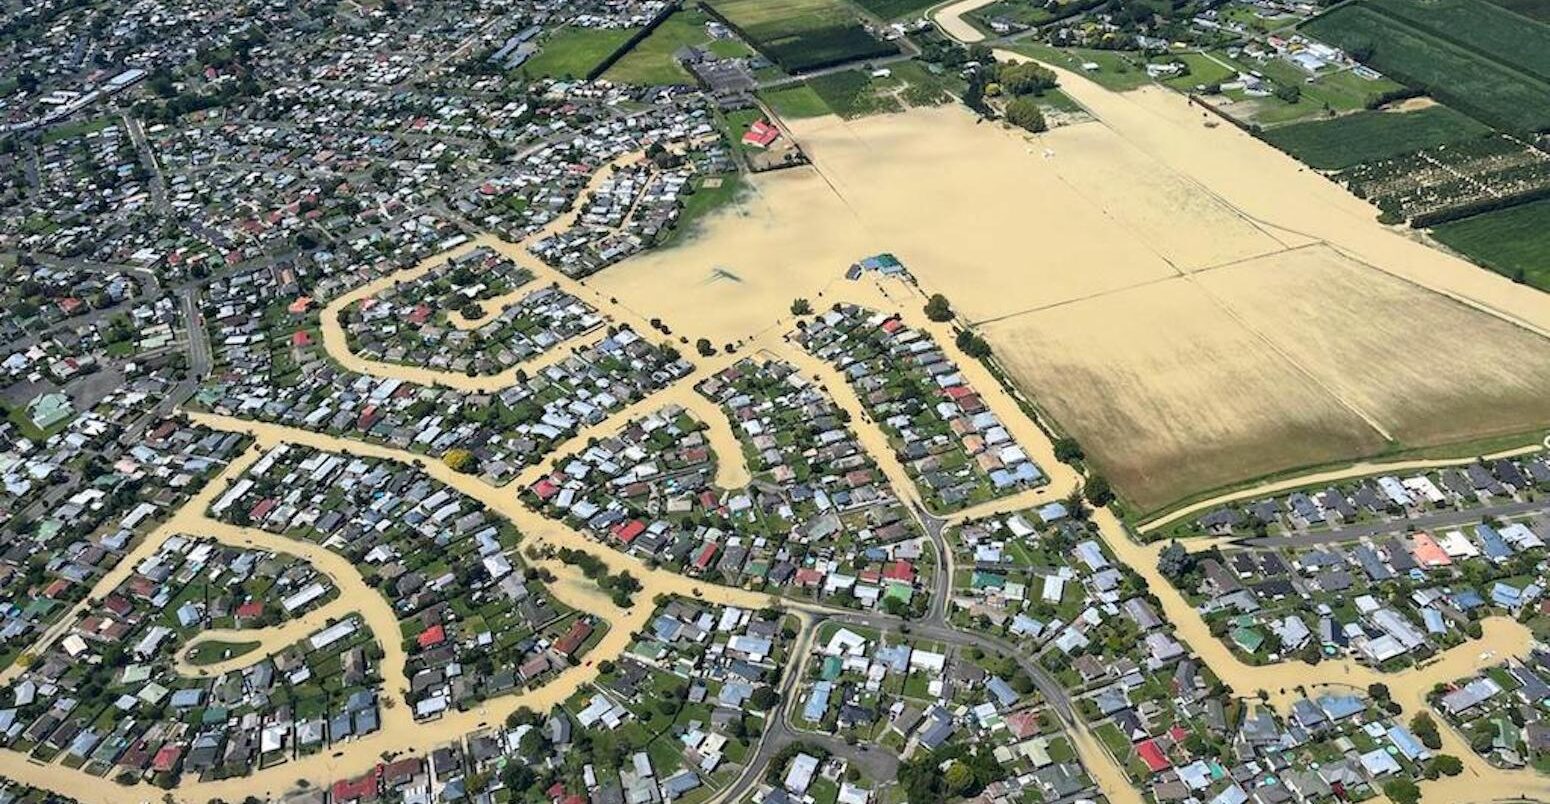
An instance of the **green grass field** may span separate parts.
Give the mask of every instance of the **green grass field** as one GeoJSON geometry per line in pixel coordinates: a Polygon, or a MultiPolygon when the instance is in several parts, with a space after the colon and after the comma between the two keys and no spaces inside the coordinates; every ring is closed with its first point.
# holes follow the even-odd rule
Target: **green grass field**
{"type": "Polygon", "coordinates": [[[937,0],[855,0],[857,5],[874,15],[885,20],[892,20],[904,18],[911,18],[919,16],[927,9],[936,4],[937,0]]]}
{"type": "Polygon", "coordinates": [[[796,119],[820,116],[833,113],[821,97],[808,85],[806,83],[761,92],[759,96],[772,110],[775,114],[784,119],[796,119]]]}
{"type": "Polygon", "coordinates": [[[1490,0],[1494,5],[1512,12],[1543,22],[1550,23],[1550,0],[1490,0]]]}
{"type": "Polygon", "coordinates": [[[566,27],[560,29],[544,40],[539,53],[524,64],[520,70],[529,77],[583,78],[626,42],[636,31],[632,29],[597,29],[566,27]]]}
{"type": "Polygon", "coordinates": [[[1011,50],[1044,62],[1076,71],[1104,87],[1118,92],[1136,88],[1151,82],[1142,65],[1142,60],[1137,54],[1120,51],[1073,48],[1061,49],[1038,43],[1020,41],[1010,46],[1011,50]],[[1098,69],[1094,71],[1083,70],[1082,65],[1088,62],[1098,64],[1098,69]]]}
{"type": "Polygon", "coordinates": [[[1550,200],[1543,200],[1443,224],[1435,228],[1432,233],[1441,242],[1496,272],[1513,278],[1520,274],[1525,282],[1541,290],[1550,291],[1550,200]]]}
{"type": "Polygon", "coordinates": [[[1452,42],[1483,56],[1541,79],[1550,79],[1550,26],[1524,17],[1482,0],[1367,0],[1388,15],[1400,19],[1441,39],[1452,42]]]}
{"type": "Polygon", "coordinates": [[[1338,170],[1431,147],[1475,138],[1490,132],[1489,128],[1471,118],[1441,105],[1410,112],[1360,112],[1328,120],[1305,122],[1267,130],[1263,138],[1311,167],[1326,170],[1338,170]]]}
{"type": "Polygon", "coordinates": [[[789,72],[794,72],[896,53],[896,47],[873,36],[862,26],[856,11],[841,0],[715,0],[707,5],[733,24],[760,51],[789,72]]]}
{"type": "Polygon", "coordinates": [[[752,51],[737,39],[713,40],[706,31],[705,26],[709,18],[697,8],[687,8],[674,13],[603,74],[603,78],[614,82],[644,85],[693,84],[692,77],[674,60],[674,53],[682,47],[693,46],[704,46],[717,56],[730,58],[751,55],[752,51]]]}
{"type": "Polygon", "coordinates": [[[1162,83],[1176,90],[1189,91],[1203,85],[1218,84],[1236,77],[1237,69],[1220,59],[1205,53],[1183,53],[1175,56],[1170,56],[1154,60],[1160,63],[1183,61],[1189,68],[1189,74],[1163,80],[1162,83]]]}
{"type": "MultiPolygon", "coordinates": [[[[1366,1],[1345,5],[1313,19],[1301,26],[1306,33],[1350,51],[1369,50],[1369,63],[1378,70],[1408,84],[1427,88],[1428,92],[1449,105],[1483,121],[1508,130],[1537,131],[1550,127],[1550,81],[1522,69],[1523,59],[1514,57],[1515,64],[1504,63],[1501,45],[1483,51],[1482,32],[1490,30],[1485,23],[1455,23],[1446,36],[1392,14],[1392,4],[1403,0],[1389,0],[1390,5],[1380,6],[1366,1]]],[[[1513,39],[1514,47],[1550,51],[1550,26],[1536,25],[1526,18],[1515,18],[1521,20],[1513,39]]],[[[1458,3],[1468,3],[1477,10],[1496,8],[1481,0],[1451,0],[1458,3]]],[[[1481,20],[1504,12],[1495,10],[1481,13],[1481,20]]]]}
{"type": "Polygon", "coordinates": [[[243,655],[256,650],[260,645],[258,641],[235,642],[228,642],[216,640],[201,643],[195,646],[188,659],[189,664],[196,666],[210,665],[231,658],[243,655]]]}

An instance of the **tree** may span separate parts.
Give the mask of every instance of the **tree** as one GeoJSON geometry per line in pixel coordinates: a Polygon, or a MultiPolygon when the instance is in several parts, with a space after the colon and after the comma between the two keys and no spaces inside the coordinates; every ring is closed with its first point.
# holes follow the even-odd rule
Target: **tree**
{"type": "Polygon", "coordinates": [[[1273,91],[1274,96],[1283,101],[1289,104],[1295,104],[1300,100],[1301,92],[1300,87],[1295,84],[1277,84],[1273,91]]]}
{"type": "Polygon", "coordinates": [[[808,300],[804,298],[798,298],[793,301],[790,308],[791,315],[799,316],[811,314],[812,310],[811,306],[808,300]]]}
{"type": "Polygon", "coordinates": [[[1085,454],[1078,442],[1074,438],[1066,437],[1055,439],[1053,444],[1054,454],[1057,460],[1070,464],[1085,459],[1085,454]]]}
{"type": "Polygon", "coordinates": [[[696,350],[702,356],[710,356],[715,354],[715,349],[710,340],[702,337],[696,341],[696,350]]]}
{"type": "Polygon", "coordinates": [[[1015,63],[1005,62],[998,65],[997,80],[1005,92],[1015,96],[1041,93],[1056,86],[1057,80],[1053,72],[1039,64],[1032,62],[1015,63]]]}
{"type": "Polygon", "coordinates": [[[1037,103],[1029,97],[1017,97],[1007,104],[1005,112],[1006,119],[1013,124],[1033,133],[1039,133],[1047,130],[1047,124],[1037,103]]]}
{"type": "Polygon", "coordinates": [[[960,330],[955,339],[955,345],[969,357],[982,359],[991,355],[991,349],[988,343],[982,338],[966,330],[960,330]]]}
{"type": "Polygon", "coordinates": [[[445,465],[457,472],[467,474],[473,474],[477,472],[479,463],[478,459],[471,451],[464,449],[453,449],[445,453],[442,459],[445,465]]]}
{"type": "Polygon", "coordinates": [[[766,711],[773,707],[778,701],[779,696],[770,686],[761,686],[756,688],[749,698],[749,704],[754,708],[761,711],[766,711]]]}
{"type": "Polygon", "coordinates": [[[1446,754],[1436,756],[1432,761],[1431,766],[1441,774],[1447,776],[1457,776],[1463,771],[1463,763],[1458,757],[1446,754]]]}
{"type": "Polygon", "coordinates": [[[929,299],[924,308],[924,313],[931,321],[944,322],[952,319],[953,313],[946,297],[939,293],[934,293],[929,299]]]}
{"type": "Polygon", "coordinates": [[[1375,682],[1368,686],[1368,696],[1380,704],[1390,699],[1390,692],[1387,686],[1382,683],[1375,682]]]}
{"type": "Polygon", "coordinates": [[[1158,570],[1165,577],[1172,581],[1176,581],[1186,575],[1193,569],[1194,561],[1188,550],[1177,541],[1172,541],[1159,553],[1158,564],[1158,570]]]}
{"type": "Polygon", "coordinates": [[[1406,778],[1400,778],[1389,781],[1383,785],[1383,793],[1395,804],[1417,804],[1421,796],[1420,790],[1414,781],[1406,778]]]}
{"type": "Polygon", "coordinates": [[[944,775],[944,780],[950,793],[961,796],[967,794],[972,788],[974,784],[974,778],[973,769],[967,764],[961,761],[954,761],[947,769],[944,775]]]}
{"type": "Polygon", "coordinates": [[[1427,747],[1434,750],[1440,748],[1442,744],[1437,725],[1429,713],[1423,711],[1417,713],[1410,721],[1410,730],[1427,747]]]}
{"type": "Polygon", "coordinates": [[[1106,478],[1101,475],[1091,475],[1083,486],[1085,495],[1088,501],[1096,507],[1104,507],[1114,500],[1114,496],[1112,490],[1106,478]]]}

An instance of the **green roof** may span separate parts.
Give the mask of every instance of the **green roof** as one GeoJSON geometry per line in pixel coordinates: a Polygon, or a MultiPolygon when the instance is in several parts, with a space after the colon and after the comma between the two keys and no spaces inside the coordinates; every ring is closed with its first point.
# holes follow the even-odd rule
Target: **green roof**
{"type": "Polygon", "coordinates": [[[1005,576],[976,570],[973,574],[971,581],[971,585],[974,589],[993,588],[1000,588],[1004,587],[1006,580],[1005,576]]]}
{"type": "Polygon", "coordinates": [[[1249,653],[1257,652],[1266,638],[1255,629],[1239,627],[1232,632],[1231,636],[1234,642],[1249,653]]]}

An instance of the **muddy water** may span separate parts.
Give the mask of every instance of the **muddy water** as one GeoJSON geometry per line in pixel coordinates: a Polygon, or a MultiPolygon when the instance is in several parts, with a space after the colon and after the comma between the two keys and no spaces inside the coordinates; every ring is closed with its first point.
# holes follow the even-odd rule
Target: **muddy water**
{"type": "Polygon", "coordinates": [[[980,31],[962,18],[965,14],[991,4],[997,0],[959,0],[943,7],[933,14],[933,19],[942,30],[950,36],[967,43],[980,42],[985,38],[980,31]]]}

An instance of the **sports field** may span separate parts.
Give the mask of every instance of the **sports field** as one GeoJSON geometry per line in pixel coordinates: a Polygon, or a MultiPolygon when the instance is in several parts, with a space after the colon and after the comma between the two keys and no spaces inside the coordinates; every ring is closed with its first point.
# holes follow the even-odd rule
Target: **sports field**
{"type": "Polygon", "coordinates": [[[539,53],[522,65],[521,71],[530,77],[583,78],[626,42],[639,29],[610,29],[563,27],[543,40],[539,53]]]}
{"type": "Polygon", "coordinates": [[[875,37],[864,28],[856,12],[841,0],[714,0],[707,6],[721,16],[770,59],[789,72],[799,72],[846,62],[894,54],[896,47],[875,37]]]}
{"type": "Polygon", "coordinates": [[[1419,150],[1478,137],[1489,133],[1490,129],[1472,118],[1441,105],[1436,105],[1413,111],[1364,111],[1333,119],[1307,122],[1270,129],[1263,135],[1267,141],[1312,167],[1327,170],[1340,170],[1359,164],[1397,156],[1419,150]]]}
{"type": "Polygon", "coordinates": [[[709,18],[697,8],[686,8],[672,14],[603,74],[603,78],[611,81],[644,85],[693,84],[692,78],[676,61],[674,55],[681,47],[700,46],[719,57],[734,57],[752,55],[747,46],[735,39],[713,39],[705,29],[709,18]]]}
{"type": "Polygon", "coordinates": [[[1352,52],[1363,54],[1373,67],[1412,86],[1423,87],[1444,103],[1490,124],[1509,130],[1528,132],[1550,128],[1550,77],[1550,26],[1510,13],[1484,0],[1437,0],[1424,6],[1414,0],[1364,0],[1339,7],[1304,24],[1303,31],[1352,52]],[[1508,37],[1504,41],[1492,42],[1494,36],[1508,37]]]}
{"type": "Polygon", "coordinates": [[[1440,225],[1431,232],[1438,240],[1497,272],[1510,277],[1521,276],[1523,281],[1542,290],[1550,291],[1550,199],[1488,213],[1440,225]]]}

